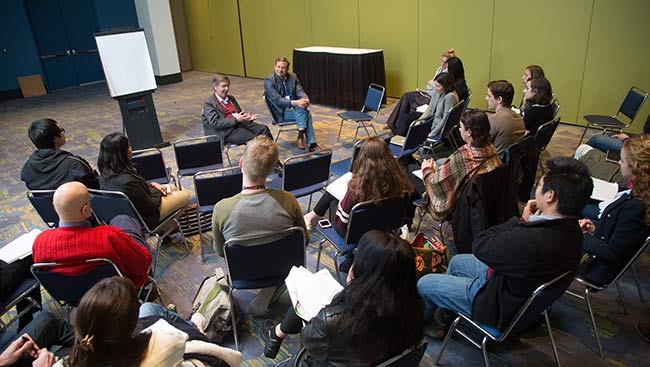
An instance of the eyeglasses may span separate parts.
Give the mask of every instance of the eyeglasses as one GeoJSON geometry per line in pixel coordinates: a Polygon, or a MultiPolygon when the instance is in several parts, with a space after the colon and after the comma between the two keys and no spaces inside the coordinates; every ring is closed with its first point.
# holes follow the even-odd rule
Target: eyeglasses
{"type": "Polygon", "coordinates": [[[60,133],[65,133],[65,128],[60,128],[60,133]]]}

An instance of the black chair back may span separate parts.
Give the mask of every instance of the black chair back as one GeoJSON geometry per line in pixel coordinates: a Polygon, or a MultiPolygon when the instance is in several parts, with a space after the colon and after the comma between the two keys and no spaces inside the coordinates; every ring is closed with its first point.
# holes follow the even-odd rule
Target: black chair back
{"type": "Polygon", "coordinates": [[[293,266],[305,266],[305,237],[304,230],[300,227],[294,227],[277,234],[277,239],[269,241],[264,239],[274,236],[266,236],[262,238],[251,238],[231,239],[226,242],[224,246],[225,260],[230,284],[236,289],[250,289],[265,288],[283,284],[289,272],[293,266]],[[258,243],[261,239],[265,243],[253,245],[247,245],[247,243],[258,243]]]}
{"type": "Polygon", "coordinates": [[[182,175],[193,174],[197,172],[186,172],[199,169],[205,167],[209,167],[219,165],[223,163],[222,150],[221,142],[219,137],[215,135],[197,138],[177,140],[173,145],[177,166],[182,175]]]}
{"type": "Polygon", "coordinates": [[[466,99],[465,97],[464,101],[463,106],[461,114],[467,109],[472,98],[471,89],[468,89],[468,94],[466,99]]]}
{"type": "Polygon", "coordinates": [[[426,351],[427,343],[426,339],[422,339],[421,341],[414,345],[408,348],[396,356],[376,366],[377,367],[416,367],[418,366],[426,351]]]}
{"type": "Polygon", "coordinates": [[[623,114],[631,120],[633,121],[647,97],[647,94],[638,88],[632,87],[628,92],[625,98],[620,107],[618,112],[623,114]]]}
{"type": "Polygon", "coordinates": [[[139,150],[133,152],[132,163],[140,175],[148,182],[156,182],[162,184],[168,184],[170,181],[169,171],[165,164],[162,152],[156,148],[149,149],[139,150]]]}
{"type": "Polygon", "coordinates": [[[392,231],[402,226],[404,219],[405,212],[410,201],[409,195],[405,193],[403,196],[386,198],[375,201],[368,201],[356,204],[351,211],[345,243],[346,245],[357,244],[361,237],[367,232],[371,230],[377,230],[392,231]]]}
{"type": "Polygon", "coordinates": [[[431,131],[433,120],[433,115],[423,121],[415,121],[410,125],[403,143],[402,150],[400,157],[404,155],[409,154],[413,152],[419,148],[424,142],[431,131]]]}
{"type": "Polygon", "coordinates": [[[127,196],[123,192],[89,189],[91,205],[92,209],[99,221],[105,224],[109,224],[113,218],[119,215],[126,215],[138,219],[146,232],[151,232],[142,218],[127,196]]]}
{"type": "Polygon", "coordinates": [[[531,191],[535,181],[539,154],[536,148],[534,137],[528,136],[522,140],[509,146],[504,153],[503,162],[512,166],[515,182],[517,185],[518,197],[521,202],[527,202],[530,197],[531,191]]]}
{"type": "Polygon", "coordinates": [[[283,167],[283,177],[282,186],[285,191],[292,191],[304,188],[313,185],[327,182],[330,175],[330,168],[332,157],[332,151],[328,149],[289,158],[285,160],[283,167]]]}
{"type": "Polygon", "coordinates": [[[33,275],[54,299],[62,305],[77,307],[81,299],[90,288],[103,279],[115,276],[122,276],[121,272],[111,260],[102,258],[88,260],[84,262],[68,263],[39,263],[33,264],[31,270],[33,275]],[[81,275],[70,276],[52,271],[54,269],[62,269],[86,264],[93,263],[99,265],[96,268],[81,275]]]}
{"type": "Polygon", "coordinates": [[[465,108],[465,101],[460,101],[454,106],[450,110],[444,122],[444,126],[440,134],[440,138],[448,137],[449,134],[452,129],[457,128],[460,122],[462,114],[465,108]]]}
{"type": "Polygon", "coordinates": [[[53,228],[58,226],[59,220],[58,214],[56,212],[53,205],[53,195],[55,190],[28,190],[27,195],[28,199],[36,211],[48,227],[53,228]]]}
{"type": "Polygon", "coordinates": [[[451,218],[455,245],[458,253],[471,253],[474,237],[483,230],[502,223],[515,216],[519,216],[519,210],[517,198],[517,187],[514,180],[511,166],[505,164],[491,171],[473,176],[465,185],[452,213],[451,218]]]}
{"type": "Polygon", "coordinates": [[[196,173],[193,178],[197,202],[200,212],[211,211],[215,204],[221,200],[235,195],[241,191],[242,185],[242,171],[238,168],[227,168],[219,170],[205,171],[196,173]]]}
{"type": "Polygon", "coordinates": [[[559,124],[559,118],[555,118],[555,119],[544,124],[540,126],[535,134],[534,138],[536,147],[539,152],[544,151],[550,142],[559,124]]]}

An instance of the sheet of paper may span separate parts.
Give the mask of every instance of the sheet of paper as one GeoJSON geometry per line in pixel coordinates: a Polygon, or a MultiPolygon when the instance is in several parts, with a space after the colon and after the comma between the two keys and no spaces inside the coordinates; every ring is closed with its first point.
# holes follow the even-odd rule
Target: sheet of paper
{"type": "Polygon", "coordinates": [[[0,260],[1,260],[9,264],[14,262],[14,261],[22,259],[28,256],[32,253],[32,248],[35,238],[41,233],[41,229],[33,229],[33,230],[20,236],[4,246],[0,250],[0,260]]]}
{"type": "Polygon", "coordinates": [[[609,201],[613,200],[618,192],[618,184],[606,181],[593,177],[592,179],[594,186],[591,196],[592,199],[600,201],[609,201]]]}
{"type": "Polygon", "coordinates": [[[348,172],[343,175],[327,186],[326,191],[333,195],[337,200],[341,201],[345,195],[347,191],[348,184],[352,177],[352,172],[348,172]]]}
{"type": "Polygon", "coordinates": [[[423,174],[421,169],[418,170],[410,172],[412,173],[410,174],[412,174],[422,180],[423,180],[423,174]]]}
{"type": "Polygon", "coordinates": [[[335,295],[340,292],[343,288],[332,276],[327,269],[322,269],[316,273],[311,273],[302,266],[292,268],[285,281],[291,300],[297,315],[303,319],[308,321],[315,317],[322,308],[329,304],[335,295]]]}
{"type": "Polygon", "coordinates": [[[396,135],[391,138],[390,143],[391,144],[399,146],[403,146],[404,144],[405,138],[404,136],[396,135]]]}
{"type": "Polygon", "coordinates": [[[416,108],[416,111],[420,113],[424,113],[427,109],[429,106],[428,104],[424,104],[419,106],[416,108]]]}

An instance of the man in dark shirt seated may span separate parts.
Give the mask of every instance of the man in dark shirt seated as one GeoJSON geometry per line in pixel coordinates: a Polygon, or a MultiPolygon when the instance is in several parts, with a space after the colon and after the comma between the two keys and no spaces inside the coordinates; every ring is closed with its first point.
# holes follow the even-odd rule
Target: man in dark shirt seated
{"type": "Polygon", "coordinates": [[[431,317],[437,308],[447,309],[470,317],[482,324],[494,327],[502,331],[507,327],[518,310],[538,286],[572,269],[576,269],[581,258],[583,236],[577,219],[592,192],[593,186],[586,165],[565,156],[548,160],[548,170],[536,186],[535,199],[529,201],[521,218],[514,217],[502,224],[490,228],[478,234],[473,243],[473,254],[461,254],[453,257],[446,274],[432,274],[422,277],[418,283],[418,289],[425,301],[425,319],[431,317]]]}
{"type": "Polygon", "coordinates": [[[272,138],[269,128],[266,125],[253,122],[258,116],[251,112],[244,112],[234,97],[228,94],[230,86],[230,80],[228,76],[217,74],[213,78],[213,87],[214,91],[213,95],[206,100],[202,112],[202,122],[205,135],[217,135],[223,138],[224,143],[231,144],[241,145],[259,135],[264,135],[272,138]]]}
{"type": "Polygon", "coordinates": [[[80,157],[61,149],[66,142],[65,130],[53,119],[46,118],[32,122],[28,131],[29,138],[37,148],[26,161],[21,171],[21,179],[30,190],[48,190],[58,188],[61,184],[73,181],[82,182],[87,188],[99,189],[99,180],[97,172],[93,169],[87,161],[80,157]]]}

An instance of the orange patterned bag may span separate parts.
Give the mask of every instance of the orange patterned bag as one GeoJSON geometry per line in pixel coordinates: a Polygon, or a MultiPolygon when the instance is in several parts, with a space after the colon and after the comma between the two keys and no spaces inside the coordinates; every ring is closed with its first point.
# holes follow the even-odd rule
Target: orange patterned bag
{"type": "Polygon", "coordinates": [[[422,233],[418,233],[411,242],[411,246],[415,253],[415,257],[416,275],[417,279],[429,273],[445,273],[447,268],[447,247],[434,237],[431,238],[427,237],[422,233]]]}

